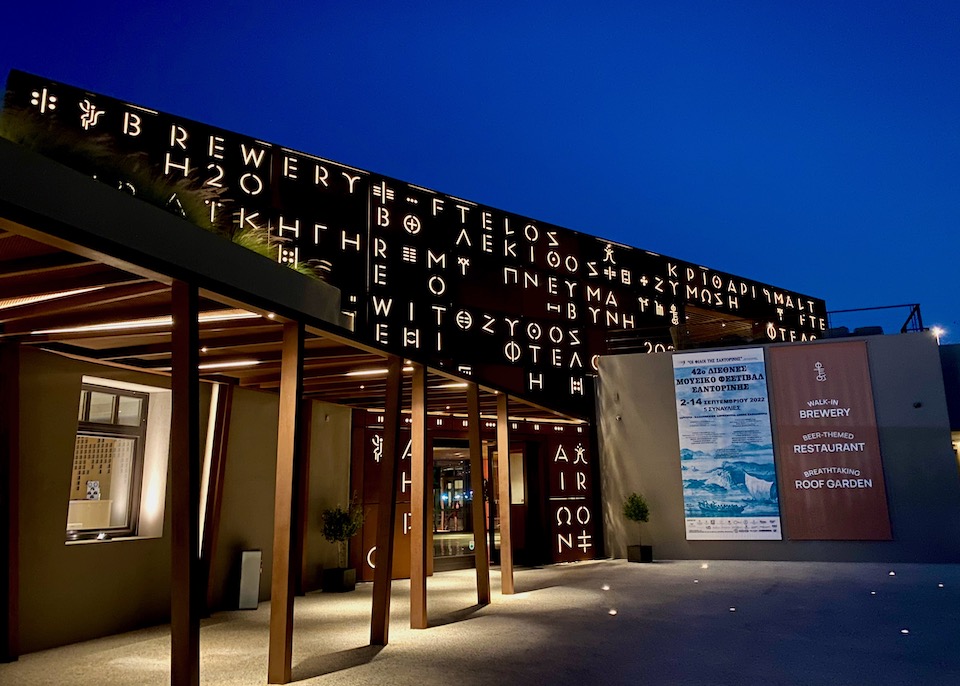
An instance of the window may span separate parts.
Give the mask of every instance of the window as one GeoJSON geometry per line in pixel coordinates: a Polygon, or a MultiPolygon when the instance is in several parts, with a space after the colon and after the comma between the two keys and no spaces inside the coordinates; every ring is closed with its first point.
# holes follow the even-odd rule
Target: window
{"type": "Polygon", "coordinates": [[[77,434],[74,453],[66,528],[68,540],[132,535],[136,533],[146,436],[149,393],[83,383],[80,397],[77,434]]]}

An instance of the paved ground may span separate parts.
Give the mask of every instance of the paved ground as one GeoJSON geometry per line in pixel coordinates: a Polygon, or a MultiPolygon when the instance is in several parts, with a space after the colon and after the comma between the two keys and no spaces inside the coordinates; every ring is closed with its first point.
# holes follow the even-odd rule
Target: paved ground
{"type": "MultiPolygon", "coordinates": [[[[408,584],[395,583],[390,645],[382,649],[368,647],[371,586],[363,585],[348,595],[313,594],[297,599],[293,678],[305,684],[499,684],[587,685],[592,684],[939,684],[960,685],[960,565],[681,561],[641,565],[615,561],[600,561],[518,571],[516,596],[502,597],[496,591],[491,606],[476,608],[473,570],[440,573],[429,580],[431,629],[413,632],[408,627],[408,584]]],[[[135,684],[144,686],[169,683],[167,627],[159,627],[23,656],[16,664],[0,665],[0,684],[135,684]]],[[[202,631],[202,684],[265,684],[268,603],[254,611],[222,613],[205,622],[202,631]]]]}

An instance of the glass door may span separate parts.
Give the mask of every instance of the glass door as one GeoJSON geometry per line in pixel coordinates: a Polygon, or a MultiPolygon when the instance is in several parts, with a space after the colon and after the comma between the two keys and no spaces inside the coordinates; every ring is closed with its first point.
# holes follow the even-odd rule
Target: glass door
{"type": "Polygon", "coordinates": [[[433,454],[434,476],[433,502],[434,508],[433,534],[434,550],[434,568],[439,571],[474,566],[474,547],[472,506],[473,496],[468,447],[459,441],[438,441],[434,442],[433,454]]]}

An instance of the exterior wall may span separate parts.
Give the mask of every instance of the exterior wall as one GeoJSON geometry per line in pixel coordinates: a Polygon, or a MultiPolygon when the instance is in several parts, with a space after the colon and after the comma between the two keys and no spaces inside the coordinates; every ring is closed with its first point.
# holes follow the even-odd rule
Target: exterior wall
{"type": "Polygon", "coordinates": [[[309,591],[319,589],[321,585],[321,570],[338,566],[336,544],[327,542],[322,535],[322,510],[340,505],[346,507],[351,499],[350,472],[352,410],[347,407],[321,402],[313,402],[311,437],[311,455],[309,477],[310,500],[308,505],[305,550],[306,565],[303,581],[304,588],[309,591]]]}
{"type": "Polygon", "coordinates": [[[951,430],[955,432],[960,431],[960,344],[944,345],[940,347],[940,354],[943,371],[943,375],[949,413],[951,430]]]}
{"type": "MultiPolygon", "coordinates": [[[[65,543],[65,526],[82,375],[156,386],[169,386],[165,377],[116,369],[23,348],[21,372],[20,533],[20,617],[21,653],[30,652],[168,621],[170,605],[170,492],[166,493],[162,535],[155,538],[65,543]]],[[[264,552],[260,599],[269,599],[272,544],[278,400],[274,394],[236,389],[231,417],[220,531],[211,582],[216,590],[214,606],[236,607],[239,578],[239,550],[258,548],[264,552]]],[[[336,550],[320,536],[319,510],[348,498],[350,410],[322,403],[313,403],[307,554],[308,566],[317,577],[321,567],[335,560],[336,550]]],[[[210,393],[205,384],[201,387],[202,427],[206,427],[210,393]]],[[[307,588],[318,586],[316,579],[306,578],[307,588]]]]}
{"type": "MultiPolygon", "coordinates": [[[[642,543],[654,545],[654,556],[661,559],[725,559],[960,562],[960,478],[950,441],[949,421],[939,354],[934,338],[924,334],[866,337],[876,413],[894,541],[885,542],[841,541],[686,541],[672,360],[670,354],[601,357],[598,409],[604,521],[608,555],[625,558],[627,544],[638,543],[638,525],[627,521],[620,512],[624,498],[632,491],[642,492],[650,504],[650,522],[642,525],[642,543]]],[[[789,537],[789,521],[785,521],[785,535],[789,537]]],[[[829,345],[828,341],[801,345],[829,345]]]]}
{"type": "Polygon", "coordinates": [[[20,537],[20,624],[22,653],[33,651],[161,622],[169,616],[170,560],[169,518],[170,500],[167,494],[162,537],[122,541],[65,543],[65,526],[82,375],[86,374],[155,386],[168,385],[162,377],[107,368],[29,349],[23,349],[21,370],[20,537]]]}
{"type": "MultiPolygon", "coordinates": [[[[229,429],[220,527],[211,578],[216,593],[213,606],[217,608],[236,609],[238,602],[241,551],[262,550],[262,560],[259,600],[269,600],[271,588],[277,429],[280,399],[275,394],[236,388],[234,394],[229,429]]],[[[321,509],[349,501],[349,467],[350,409],[323,403],[312,403],[310,466],[310,493],[306,553],[309,573],[304,582],[307,589],[319,588],[319,573],[325,565],[336,566],[336,547],[322,539],[321,509]]]]}

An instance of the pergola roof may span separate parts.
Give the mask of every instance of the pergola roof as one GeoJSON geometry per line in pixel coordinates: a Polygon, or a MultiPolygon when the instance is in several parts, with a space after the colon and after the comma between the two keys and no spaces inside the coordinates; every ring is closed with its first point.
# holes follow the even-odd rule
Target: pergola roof
{"type": "MultiPolygon", "coordinates": [[[[350,339],[349,320],[340,313],[339,289],[287,269],[161,210],[6,141],[0,140],[0,341],[14,340],[29,346],[165,375],[171,367],[171,284],[176,278],[193,282],[201,288],[200,371],[205,378],[273,392],[279,388],[282,321],[290,318],[305,323],[304,397],[365,409],[383,408],[386,354],[350,339]]],[[[466,416],[465,381],[437,369],[428,374],[429,412],[466,416]]],[[[512,404],[511,417],[563,421],[560,414],[517,401],[512,404]]],[[[492,418],[496,413],[496,394],[489,390],[481,394],[481,413],[492,418]]],[[[408,383],[404,395],[409,406],[408,383]]]]}

